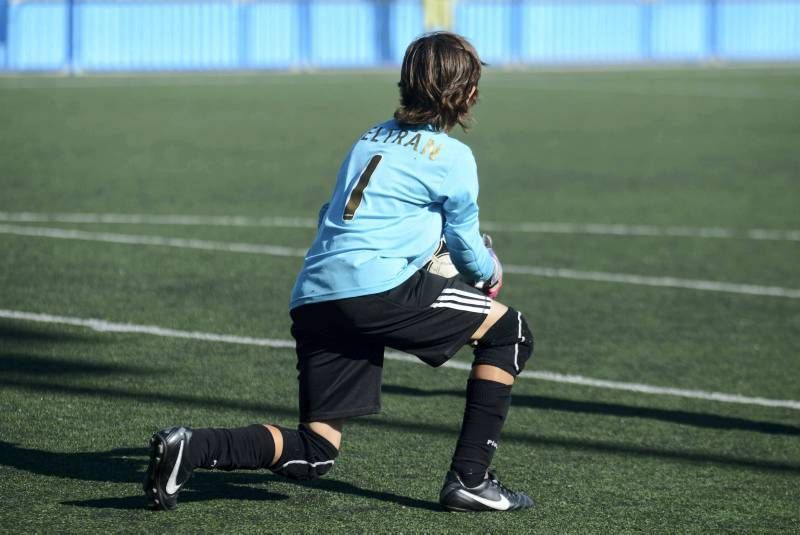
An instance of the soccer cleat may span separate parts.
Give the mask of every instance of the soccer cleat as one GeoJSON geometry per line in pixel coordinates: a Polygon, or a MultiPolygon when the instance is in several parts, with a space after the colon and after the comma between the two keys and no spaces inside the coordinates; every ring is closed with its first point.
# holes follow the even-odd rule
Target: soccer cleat
{"type": "Polygon", "coordinates": [[[150,461],[143,484],[143,488],[149,505],[152,509],[174,510],[177,506],[177,496],[182,487],[191,477],[193,469],[187,458],[186,449],[189,445],[192,433],[191,429],[183,427],[172,427],[160,431],[154,434],[150,442],[150,461]]]}
{"type": "Polygon", "coordinates": [[[440,493],[439,502],[447,511],[464,512],[495,511],[509,511],[529,508],[534,505],[533,500],[524,493],[512,491],[501,484],[493,472],[488,472],[489,477],[476,487],[472,488],[466,486],[455,471],[449,471],[445,477],[443,487],[440,493]]]}

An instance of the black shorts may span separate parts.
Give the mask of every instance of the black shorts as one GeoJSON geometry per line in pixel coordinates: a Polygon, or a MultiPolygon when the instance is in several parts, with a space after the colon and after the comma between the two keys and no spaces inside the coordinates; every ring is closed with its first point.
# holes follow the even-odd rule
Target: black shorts
{"type": "Polygon", "coordinates": [[[376,294],[305,305],[292,309],[292,334],[295,339],[298,359],[300,422],[327,420],[372,414],[380,412],[380,394],[384,349],[388,347],[415,355],[431,366],[441,366],[469,341],[472,335],[484,321],[491,306],[491,300],[480,291],[457,279],[447,279],[421,269],[404,283],[390,290],[376,294]]]}

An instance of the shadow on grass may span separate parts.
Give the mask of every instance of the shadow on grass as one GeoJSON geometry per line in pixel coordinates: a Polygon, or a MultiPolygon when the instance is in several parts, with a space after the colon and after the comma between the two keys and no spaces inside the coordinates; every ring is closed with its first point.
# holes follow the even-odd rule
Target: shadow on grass
{"type": "Polygon", "coordinates": [[[404,507],[434,511],[443,511],[438,502],[427,501],[383,491],[379,491],[362,488],[347,482],[331,479],[323,479],[307,482],[302,482],[276,477],[278,476],[270,476],[275,480],[300,486],[315,488],[331,492],[360,496],[372,499],[396,504],[404,507]]]}
{"type": "MultiPolygon", "coordinates": [[[[198,502],[226,500],[245,501],[280,501],[289,499],[288,495],[272,492],[262,486],[270,481],[261,474],[255,473],[251,474],[229,473],[196,472],[180,493],[179,504],[198,502]]],[[[66,505],[99,509],[148,509],[143,493],[136,496],[114,497],[83,500],[65,501],[60,503],[66,505]]],[[[140,485],[144,474],[137,471],[135,480],[136,488],[141,489],[140,485]]]]}
{"type": "Polygon", "coordinates": [[[45,328],[38,328],[29,324],[23,326],[10,323],[4,321],[0,321],[0,341],[7,342],[45,342],[49,343],[58,342],[85,342],[99,343],[104,342],[103,338],[98,336],[88,336],[85,334],[73,333],[45,328]]]}
{"type": "Polygon", "coordinates": [[[34,376],[38,378],[44,375],[49,377],[70,375],[77,376],[122,374],[133,375],[140,375],[153,372],[152,369],[143,368],[120,364],[109,364],[49,356],[41,356],[28,353],[16,352],[1,352],[0,357],[0,373],[6,376],[10,374],[34,376]]]}
{"type": "MultiPolygon", "coordinates": [[[[52,452],[21,447],[4,441],[0,441],[0,464],[39,475],[88,481],[134,484],[138,490],[143,479],[147,453],[147,448],[123,448],[102,452],[82,452],[74,453],[52,452]]],[[[279,481],[335,493],[357,496],[397,504],[406,507],[440,511],[437,503],[399,495],[388,492],[362,488],[347,482],[328,479],[302,483],[284,479],[262,472],[219,472],[198,470],[180,494],[180,503],[202,502],[212,500],[238,500],[271,501],[290,499],[285,495],[269,491],[264,485],[279,481]]],[[[67,505],[105,509],[141,509],[147,507],[143,494],[138,496],[113,497],[61,502],[67,505]]]]}
{"type": "MultiPolygon", "coordinates": [[[[704,413],[633,406],[600,402],[580,401],[542,396],[512,394],[512,405],[516,407],[526,407],[536,409],[611,416],[641,418],[719,430],[739,430],[779,435],[800,436],[800,427],[776,423],[756,421],[740,418],[704,413]]],[[[464,391],[454,390],[423,390],[418,388],[383,384],[382,393],[410,396],[447,396],[464,397],[464,391]]]]}
{"type": "Polygon", "coordinates": [[[45,451],[21,447],[0,439],[0,465],[41,475],[90,481],[105,481],[115,483],[124,483],[141,480],[141,472],[147,452],[145,448],[123,448],[102,452],[84,452],[70,453],[45,451]]]}
{"type": "MultiPolygon", "coordinates": [[[[752,470],[778,472],[800,475],[800,464],[733,456],[711,452],[659,448],[626,443],[573,438],[551,437],[518,431],[513,429],[504,430],[503,441],[519,442],[541,447],[552,447],[627,457],[634,456],[695,464],[713,463],[718,465],[752,470]]],[[[29,379],[10,379],[0,378],[0,385],[29,391],[100,397],[107,400],[134,400],[145,403],[168,404],[207,408],[217,411],[225,410],[256,413],[264,420],[296,418],[297,411],[284,406],[244,400],[202,397],[183,394],[154,393],[140,390],[136,391],[102,386],[87,386],[29,379]]],[[[643,410],[660,419],[671,421],[686,419],[698,421],[701,417],[725,426],[712,428],[738,429],[758,426],[758,422],[708,415],[651,409],[642,409],[619,405],[571,401],[531,396],[518,396],[535,408],[537,401],[553,405],[553,409],[603,414],[635,415],[637,411],[643,410]]],[[[385,429],[391,431],[404,431],[456,437],[459,431],[457,425],[388,419],[381,417],[354,418],[348,425],[385,429]]],[[[463,395],[455,391],[445,390],[432,392],[388,385],[388,389],[404,395],[463,395]]],[[[780,426],[788,434],[796,434],[792,426],[780,426]]],[[[7,459],[0,458],[0,464],[6,463],[7,459]]],[[[170,424],[178,422],[164,422],[170,424]]]]}

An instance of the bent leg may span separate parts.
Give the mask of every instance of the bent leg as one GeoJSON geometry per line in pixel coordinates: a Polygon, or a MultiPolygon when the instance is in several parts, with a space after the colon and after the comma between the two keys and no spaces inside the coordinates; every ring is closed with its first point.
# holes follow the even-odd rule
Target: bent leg
{"type": "Polygon", "coordinates": [[[473,336],[475,359],[467,385],[465,410],[461,431],[451,464],[451,470],[455,471],[466,486],[475,487],[483,481],[499,442],[500,434],[510,406],[511,391],[514,380],[532,353],[533,339],[524,317],[518,312],[497,302],[492,302],[492,308],[486,319],[473,336]]]}
{"type": "Polygon", "coordinates": [[[170,510],[177,508],[177,495],[197,468],[224,470],[254,470],[267,468],[278,474],[295,479],[314,479],[323,475],[331,469],[341,443],[342,420],[301,423],[295,431],[272,425],[255,424],[236,428],[200,428],[172,427],[157,432],[151,440],[150,462],[143,483],[143,488],[150,507],[170,510]]]}
{"type": "Polygon", "coordinates": [[[254,424],[246,427],[234,428],[216,428],[194,429],[191,434],[190,446],[187,450],[187,455],[193,468],[201,468],[226,470],[274,468],[280,460],[290,454],[299,458],[305,455],[304,451],[297,455],[298,444],[310,444],[312,450],[322,449],[335,455],[341,442],[342,419],[325,422],[312,422],[298,426],[297,431],[273,425],[254,424]]]}

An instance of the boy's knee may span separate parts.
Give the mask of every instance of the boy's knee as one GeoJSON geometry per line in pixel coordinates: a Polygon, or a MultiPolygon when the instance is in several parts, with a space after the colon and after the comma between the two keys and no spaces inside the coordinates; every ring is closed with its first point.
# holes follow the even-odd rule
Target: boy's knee
{"type": "Polygon", "coordinates": [[[475,353],[474,365],[483,364],[495,366],[515,376],[520,373],[533,353],[534,347],[534,336],[521,312],[509,307],[507,311],[475,344],[475,353]]]}
{"type": "Polygon", "coordinates": [[[283,452],[275,465],[270,468],[274,473],[296,480],[312,480],[323,476],[331,469],[338,454],[338,449],[329,441],[302,424],[295,430],[278,427],[283,437],[283,452]]]}

